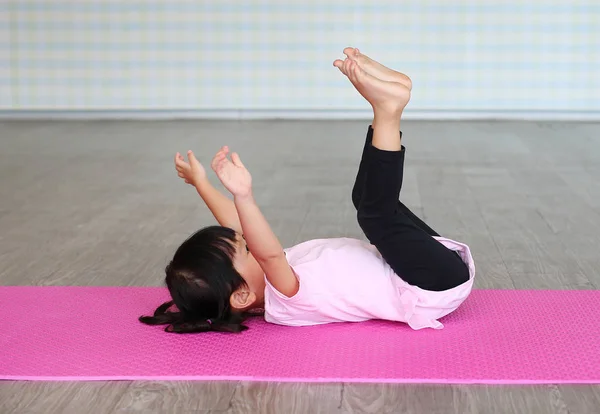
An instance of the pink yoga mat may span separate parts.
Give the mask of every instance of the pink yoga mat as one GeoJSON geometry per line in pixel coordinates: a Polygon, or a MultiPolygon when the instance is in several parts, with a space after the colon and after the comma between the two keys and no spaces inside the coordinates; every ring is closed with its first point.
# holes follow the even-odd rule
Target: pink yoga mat
{"type": "Polygon", "coordinates": [[[218,333],[179,335],[165,333],[162,327],[150,327],[137,322],[138,315],[151,313],[168,296],[164,288],[108,287],[0,287],[0,379],[43,380],[129,380],[133,379],[176,380],[237,380],[317,382],[470,383],[599,383],[600,376],[600,291],[543,291],[475,290],[459,310],[443,319],[444,329],[414,331],[402,323],[377,321],[294,328],[269,325],[257,317],[249,322],[251,329],[239,335],[218,333]]]}

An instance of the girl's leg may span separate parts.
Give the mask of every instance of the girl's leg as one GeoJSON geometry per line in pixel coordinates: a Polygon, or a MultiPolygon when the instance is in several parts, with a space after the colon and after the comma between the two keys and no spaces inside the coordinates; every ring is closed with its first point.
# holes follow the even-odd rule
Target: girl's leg
{"type": "Polygon", "coordinates": [[[407,207],[399,201],[398,205],[398,209],[404,214],[410,218],[418,227],[424,231],[429,235],[439,237],[440,235],[417,216],[407,207]]]}
{"type": "MultiPolygon", "coordinates": [[[[363,54],[357,48],[348,47],[344,49],[344,53],[348,58],[357,62],[358,66],[368,73],[381,80],[386,81],[404,84],[410,91],[412,88],[412,82],[409,77],[404,74],[389,68],[363,54]]],[[[371,125],[368,130],[357,177],[352,193],[352,200],[355,207],[358,210],[366,179],[366,165],[368,161],[367,152],[367,148],[371,146],[373,135],[373,130],[371,125]]],[[[398,209],[408,216],[420,228],[432,236],[439,236],[439,234],[431,228],[399,201],[398,204],[398,209]]],[[[402,138],[402,132],[400,132],[400,138],[402,138]]]]}
{"type": "Polygon", "coordinates": [[[469,277],[468,268],[456,255],[416,225],[398,206],[405,150],[401,143],[399,131],[401,114],[409,99],[410,90],[398,83],[381,81],[361,70],[356,62],[347,60],[335,64],[351,81],[357,89],[371,104],[374,110],[373,137],[372,144],[367,147],[366,179],[357,214],[359,223],[370,242],[377,247],[382,256],[397,274],[407,282],[424,289],[439,291],[449,289],[465,282],[469,277]]]}
{"type": "Polygon", "coordinates": [[[373,131],[372,126],[369,126],[362,153],[358,171],[352,191],[352,200],[354,207],[358,210],[359,205],[362,197],[366,181],[366,173],[367,167],[369,160],[368,153],[367,149],[371,146],[373,131]]]}
{"type": "MultiPolygon", "coordinates": [[[[362,154],[358,172],[352,192],[352,201],[356,209],[358,210],[364,191],[367,175],[366,173],[369,160],[369,153],[368,149],[372,144],[373,130],[371,126],[369,126],[362,154]]],[[[431,228],[402,203],[399,200],[397,208],[407,216],[421,229],[431,236],[439,236],[439,234],[431,228]]],[[[403,171],[399,168],[399,185],[402,186],[403,171]]],[[[400,132],[400,139],[402,136],[402,132],[400,132]]]]}
{"type": "Polygon", "coordinates": [[[431,291],[440,291],[452,288],[466,282],[469,278],[468,268],[457,255],[437,241],[415,223],[403,210],[399,208],[397,187],[399,181],[395,173],[404,160],[404,148],[400,151],[383,151],[372,145],[370,149],[371,155],[363,197],[357,213],[359,224],[370,242],[377,247],[382,256],[395,272],[408,283],[431,291]]]}

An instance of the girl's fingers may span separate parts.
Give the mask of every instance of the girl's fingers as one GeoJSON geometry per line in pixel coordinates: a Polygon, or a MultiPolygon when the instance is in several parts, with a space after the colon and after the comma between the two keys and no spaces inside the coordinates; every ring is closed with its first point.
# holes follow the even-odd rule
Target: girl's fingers
{"type": "Polygon", "coordinates": [[[182,159],[176,159],[175,161],[175,165],[182,168],[188,166],[186,165],[190,165],[182,159]]]}
{"type": "Polygon", "coordinates": [[[220,159],[218,155],[218,153],[213,159],[212,163],[211,163],[213,167],[217,165],[218,165],[219,161],[220,163],[220,159]]]}
{"type": "Polygon", "coordinates": [[[216,156],[223,157],[221,156],[226,156],[229,152],[229,148],[227,146],[224,146],[217,152],[216,156]]]}
{"type": "Polygon", "coordinates": [[[223,146],[217,153],[214,157],[211,163],[211,166],[213,170],[217,171],[217,169],[221,169],[223,164],[228,161],[227,155],[229,151],[229,149],[227,146],[223,146]]]}
{"type": "Polygon", "coordinates": [[[191,164],[193,162],[198,162],[198,161],[195,156],[193,152],[194,151],[189,150],[187,153],[188,158],[191,164]]]}
{"type": "Polygon", "coordinates": [[[238,154],[234,152],[233,154],[232,152],[232,161],[234,165],[240,167],[244,168],[244,166],[238,154]]]}
{"type": "Polygon", "coordinates": [[[223,157],[218,160],[218,164],[222,165],[226,165],[229,161],[230,162],[228,158],[224,155],[223,156],[223,157]]]}
{"type": "Polygon", "coordinates": [[[177,153],[175,157],[175,164],[178,165],[183,165],[187,164],[185,160],[181,154],[179,153],[177,153]]]}

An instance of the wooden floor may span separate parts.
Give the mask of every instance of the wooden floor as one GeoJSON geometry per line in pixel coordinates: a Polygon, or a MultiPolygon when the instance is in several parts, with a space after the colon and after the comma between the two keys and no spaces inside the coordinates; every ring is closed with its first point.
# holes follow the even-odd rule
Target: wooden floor
{"type": "MultiPolygon", "coordinates": [[[[312,122],[224,122],[192,121],[160,122],[0,122],[0,285],[160,285],[165,265],[177,246],[189,233],[214,221],[193,190],[179,181],[172,165],[173,153],[193,148],[206,162],[223,143],[240,152],[254,178],[256,198],[285,246],[318,237],[362,237],[349,198],[366,130],[365,122],[332,121],[312,122]]],[[[600,280],[600,124],[581,123],[470,122],[404,122],[403,127],[407,156],[402,200],[441,234],[470,244],[478,267],[476,288],[599,289],[600,280]]],[[[600,413],[600,386],[545,385],[525,386],[298,384],[171,382],[90,382],[60,383],[0,381],[0,413],[110,413],[114,412],[309,413],[600,413]]]]}

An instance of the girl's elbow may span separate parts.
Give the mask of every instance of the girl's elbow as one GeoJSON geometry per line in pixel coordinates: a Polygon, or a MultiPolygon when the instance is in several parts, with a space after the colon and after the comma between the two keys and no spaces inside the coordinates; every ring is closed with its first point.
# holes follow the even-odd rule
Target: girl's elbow
{"type": "Polygon", "coordinates": [[[261,263],[269,263],[274,261],[279,260],[283,257],[285,257],[285,254],[283,250],[277,250],[279,251],[267,252],[262,253],[264,254],[259,255],[255,255],[256,260],[260,262],[261,263]]]}

